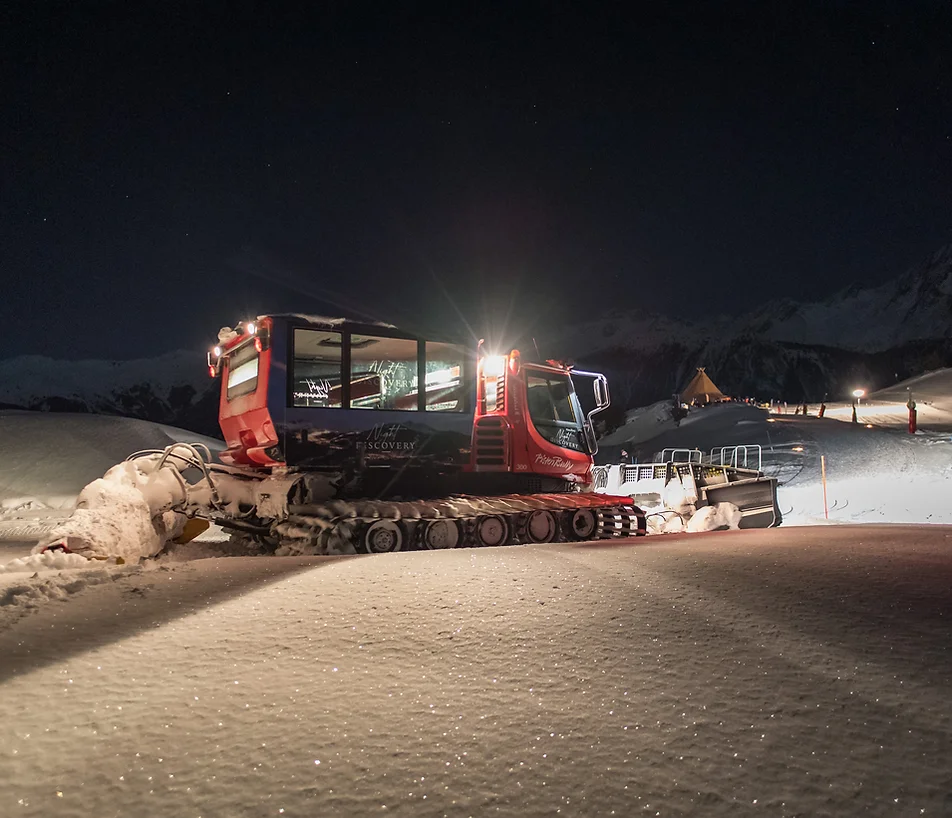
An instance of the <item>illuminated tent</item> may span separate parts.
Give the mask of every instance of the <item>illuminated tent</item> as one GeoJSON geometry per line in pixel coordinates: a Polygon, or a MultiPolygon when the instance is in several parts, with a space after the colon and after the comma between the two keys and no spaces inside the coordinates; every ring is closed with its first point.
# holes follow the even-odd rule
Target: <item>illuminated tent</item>
{"type": "Polygon", "coordinates": [[[690,403],[696,400],[701,403],[719,402],[727,399],[706,373],[705,368],[699,367],[695,375],[680,394],[681,402],[690,403]]]}

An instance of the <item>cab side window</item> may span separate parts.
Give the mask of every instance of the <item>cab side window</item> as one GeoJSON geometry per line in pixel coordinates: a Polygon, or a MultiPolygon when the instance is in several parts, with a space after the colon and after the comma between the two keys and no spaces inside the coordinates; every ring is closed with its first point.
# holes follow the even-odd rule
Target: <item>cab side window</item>
{"type": "Polygon", "coordinates": [[[367,335],[353,334],[350,341],[351,370],[349,374],[350,382],[350,408],[358,408],[414,411],[418,409],[418,345],[416,340],[367,335]]]}
{"type": "Polygon", "coordinates": [[[427,341],[425,345],[425,411],[452,412],[463,412],[467,407],[468,384],[464,381],[464,352],[458,347],[444,343],[427,341]]]}
{"type": "Polygon", "coordinates": [[[342,386],[342,336],[340,332],[294,328],[293,353],[291,378],[292,384],[292,407],[341,408],[342,386]]]}

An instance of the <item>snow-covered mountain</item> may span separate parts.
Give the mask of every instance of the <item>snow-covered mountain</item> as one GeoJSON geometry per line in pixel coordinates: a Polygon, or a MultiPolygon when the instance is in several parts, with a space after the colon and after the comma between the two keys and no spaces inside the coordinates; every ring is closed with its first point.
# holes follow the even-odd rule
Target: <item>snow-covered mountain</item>
{"type": "Polygon", "coordinates": [[[876,287],[865,288],[854,285],[823,301],[807,303],[786,299],[772,301],[736,318],[722,316],[674,319],[645,311],[643,307],[615,308],[596,319],[577,324],[559,332],[558,345],[577,357],[614,349],[651,351],[674,345],[690,347],[702,344],[723,344],[751,338],[767,341],[833,348],[866,353],[881,352],[915,342],[952,338],[952,247],[950,243],[920,264],[896,278],[876,287]]]}
{"type": "Polygon", "coordinates": [[[191,351],[179,350],[154,358],[123,361],[93,360],[67,361],[32,355],[0,360],[0,406],[48,411],[84,412],[134,417],[173,425],[208,434],[217,434],[216,406],[218,383],[210,380],[201,354],[191,351]]]}
{"type": "Polygon", "coordinates": [[[917,341],[952,338],[952,244],[944,247],[920,264],[897,278],[873,288],[850,287],[827,301],[803,304],[788,301],[770,303],[744,316],[744,331],[770,340],[831,347],[864,352],[879,352],[917,341]]]}
{"type": "Polygon", "coordinates": [[[694,321],[668,318],[637,309],[614,309],[598,319],[569,327],[545,342],[560,352],[609,375],[618,409],[651,403],[681,389],[699,366],[704,366],[721,389],[736,395],[811,401],[840,398],[859,386],[872,390],[931,369],[952,365],[952,248],[950,244],[894,280],[869,288],[853,286],[822,302],[801,303],[790,300],[773,301],[737,318],[717,317],[694,321]]]}

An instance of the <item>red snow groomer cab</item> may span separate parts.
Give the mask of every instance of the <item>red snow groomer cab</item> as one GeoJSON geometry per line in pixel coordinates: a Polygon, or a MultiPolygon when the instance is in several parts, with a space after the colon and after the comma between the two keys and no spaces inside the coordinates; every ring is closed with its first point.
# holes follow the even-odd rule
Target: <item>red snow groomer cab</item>
{"type": "Polygon", "coordinates": [[[557,362],[525,361],[517,350],[491,352],[480,342],[475,349],[443,339],[422,338],[387,325],[301,315],[272,315],[220,331],[218,344],[209,354],[209,373],[222,379],[218,419],[228,447],[220,459],[250,473],[288,476],[292,506],[305,508],[340,499],[377,504],[372,512],[414,502],[423,519],[455,520],[451,527],[408,523],[407,509],[398,509],[394,520],[375,527],[379,537],[358,534],[358,550],[396,550],[386,545],[433,547],[435,541],[481,545],[583,538],[644,532],[644,515],[623,498],[591,493],[593,457],[597,447],[590,417],[610,404],[607,383],[602,374],[575,371],[557,362]],[[576,392],[576,382],[589,390],[587,415],[576,392]]]}

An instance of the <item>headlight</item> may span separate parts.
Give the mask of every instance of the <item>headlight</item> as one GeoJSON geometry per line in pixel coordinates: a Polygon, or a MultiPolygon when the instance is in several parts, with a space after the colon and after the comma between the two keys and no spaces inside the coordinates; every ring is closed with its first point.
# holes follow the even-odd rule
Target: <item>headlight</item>
{"type": "Polygon", "coordinates": [[[498,378],[504,375],[508,358],[505,356],[497,355],[499,356],[488,356],[483,359],[483,374],[487,377],[494,377],[498,378]]]}

